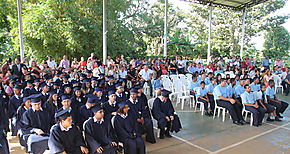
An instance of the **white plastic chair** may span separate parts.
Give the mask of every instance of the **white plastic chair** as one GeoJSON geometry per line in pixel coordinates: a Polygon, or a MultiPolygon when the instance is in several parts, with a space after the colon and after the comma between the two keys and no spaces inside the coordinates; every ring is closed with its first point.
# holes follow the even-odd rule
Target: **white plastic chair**
{"type": "Polygon", "coordinates": [[[143,86],[143,90],[146,95],[150,95],[150,87],[149,87],[147,82],[145,82],[143,86]]]}
{"type": "Polygon", "coordinates": [[[213,118],[215,118],[216,112],[217,111],[218,111],[217,116],[218,118],[220,115],[221,110],[222,112],[222,117],[223,115],[222,119],[223,123],[225,121],[226,109],[226,108],[218,106],[217,103],[217,101],[215,97],[214,99],[215,103],[215,107],[214,111],[213,118]]]}
{"type": "Polygon", "coordinates": [[[284,90],[282,84],[281,86],[282,82],[282,79],[277,75],[273,75],[275,86],[275,95],[277,93],[277,89],[280,88],[281,88],[282,93],[282,95],[284,90]]]}
{"type": "MultiPolygon", "coordinates": [[[[200,107],[201,115],[204,115],[204,103],[200,101],[198,101],[198,97],[196,97],[195,104],[195,113],[197,109],[197,105],[200,104],[200,107]]],[[[197,95],[196,94],[196,96],[197,96],[197,95]]]]}

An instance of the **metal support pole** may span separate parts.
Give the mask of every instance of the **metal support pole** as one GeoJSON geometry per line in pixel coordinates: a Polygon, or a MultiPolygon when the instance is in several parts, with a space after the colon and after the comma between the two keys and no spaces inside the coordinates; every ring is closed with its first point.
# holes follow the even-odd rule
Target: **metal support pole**
{"type": "Polygon", "coordinates": [[[245,28],[245,24],[246,12],[246,8],[244,8],[243,11],[243,18],[242,33],[241,48],[240,54],[240,58],[243,59],[243,54],[244,42],[245,28]]]}
{"type": "Polygon", "coordinates": [[[167,32],[168,18],[168,0],[165,0],[165,16],[164,31],[164,56],[167,56],[167,32]]]}
{"type": "Polygon", "coordinates": [[[18,20],[19,34],[20,48],[20,52],[21,62],[24,58],[24,50],[23,39],[23,35],[22,20],[22,16],[21,11],[22,13],[21,8],[21,0],[17,0],[17,4],[18,20]]]}
{"type": "Polygon", "coordinates": [[[106,66],[107,62],[107,37],[106,22],[106,0],[103,0],[103,62],[106,66]]]}
{"type": "Polygon", "coordinates": [[[210,60],[211,46],[211,38],[212,24],[212,7],[210,4],[209,8],[210,6],[209,20],[209,28],[208,43],[208,47],[207,60],[207,64],[208,64],[210,60]]]}

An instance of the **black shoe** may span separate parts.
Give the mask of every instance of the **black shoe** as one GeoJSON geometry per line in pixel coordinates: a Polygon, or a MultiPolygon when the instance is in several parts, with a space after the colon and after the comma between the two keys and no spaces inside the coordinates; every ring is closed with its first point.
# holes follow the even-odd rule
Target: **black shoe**
{"type": "Polygon", "coordinates": [[[233,124],[240,125],[242,124],[237,121],[233,121],[233,124]]]}
{"type": "Polygon", "coordinates": [[[156,143],[156,139],[155,141],[147,140],[146,138],[146,142],[148,142],[152,144],[155,144],[156,143]]]}
{"type": "Polygon", "coordinates": [[[207,112],[205,112],[206,117],[207,116],[209,116],[211,115],[207,112]]]}
{"type": "Polygon", "coordinates": [[[283,118],[283,115],[282,117],[279,113],[277,116],[279,118],[283,118]]]}
{"type": "Polygon", "coordinates": [[[275,121],[283,121],[281,120],[277,117],[275,117],[275,121]]]}
{"type": "Polygon", "coordinates": [[[258,125],[254,125],[252,126],[259,127],[259,125],[258,125]]]}
{"type": "Polygon", "coordinates": [[[258,126],[261,126],[262,124],[263,123],[259,123],[258,126]]]}
{"type": "Polygon", "coordinates": [[[266,121],[271,122],[275,121],[273,120],[275,119],[267,118],[266,121]]]}
{"type": "Polygon", "coordinates": [[[171,138],[172,136],[171,137],[170,133],[168,128],[165,132],[166,137],[171,138]]]}
{"type": "Polygon", "coordinates": [[[247,122],[243,120],[239,121],[239,123],[241,123],[243,125],[247,124],[247,122]]]}
{"type": "Polygon", "coordinates": [[[213,116],[214,112],[212,111],[210,111],[210,115],[213,116]]]}

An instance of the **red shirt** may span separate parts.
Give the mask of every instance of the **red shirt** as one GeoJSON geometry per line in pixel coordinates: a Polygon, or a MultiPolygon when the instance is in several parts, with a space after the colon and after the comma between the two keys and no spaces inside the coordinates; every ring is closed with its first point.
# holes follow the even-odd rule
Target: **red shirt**
{"type": "Polygon", "coordinates": [[[81,61],[79,65],[80,65],[81,69],[83,69],[83,67],[87,66],[87,65],[86,61],[81,61]]]}

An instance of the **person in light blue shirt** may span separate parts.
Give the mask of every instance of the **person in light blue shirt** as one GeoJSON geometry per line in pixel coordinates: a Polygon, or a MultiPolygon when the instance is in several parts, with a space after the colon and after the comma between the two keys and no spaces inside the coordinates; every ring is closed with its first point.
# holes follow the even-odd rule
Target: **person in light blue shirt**
{"type": "Polygon", "coordinates": [[[216,100],[218,106],[226,108],[229,112],[232,118],[234,124],[238,125],[242,125],[246,123],[243,118],[242,115],[240,108],[240,105],[234,99],[230,98],[227,89],[226,84],[226,80],[222,78],[221,81],[220,85],[216,86],[214,89],[214,96],[216,100]]]}
{"type": "Polygon", "coordinates": [[[191,74],[195,73],[196,70],[192,63],[191,62],[187,68],[187,71],[191,74]]]}
{"type": "Polygon", "coordinates": [[[216,84],[216,80],[215,78],[211,78],[211,84],[207,85],[206,87],[208,91],[208,96],[210,104],[210,108],[211,110],[210,114],[213,115],[213,112],[215,108],[214,96],[213,93],[214,89],[217,85],[216,84]]]}
{"type": "Polygon", "coordinates": [[[211,84],[211,81],[209,77],[206,77],[204,83],[205,81],[206,86],[207,85],[211,84]]]}
{"type": "Polygon", "coordinates": [[[235,89],[235,93],[233,94],[235,94],[235,98],[240,102],[241,102],[240,95],[245,92],[245,90],[243,86],[244,86],[244,79],[241,79],[240,81],[240,85],[237,85],[235,89]]]}
{"type": "Polygon", "coordinates": [[[200,86],[199,82],[197,82],[197,78],[194,74],[192,77],[192,81],[190,83],[190,88],[189,86],[190,94],[191,95],[195,96],[196,90],[195,92],[195,88],[200,86]]]}
{"type": "Polygon", "coordinates": [[[266,93],[267,99],[269,104],[275,106],[276,108],[276,113],[278,117],[279,118],[283,118],[283,116],[279,114],[284,113],[284,112],[288,106],[289,104],[283,101],[277,99],[276,94],[275,96],[275,91],[274,87],[275,85],[274,80],[269,80],[269,85],[266,90],[265,95],[266,93]]]}
{"type": "Polygon", "coordinates": [[[156,80],[154,80],[153,87],[154,91],[158,89],[161,89],[163,87],[161,83],[161,76],[158,76],[156,80]]]}
{"type": "Polygon", "coordinates": [[[230,78],[230,83],[227,87],[227,91],[228,91],[230,97],[233,98],[233,94],[235,93],[235,88],[236,82],[234,78],[232,78],[231,80],[230,78]]]}
{"type": "Polygon", "coordinates": [[[251,87],[247,84],[243,87],[245,87],[245,92],[241,95],[243,103],[244,106],[245,104],[245,109],[249,111],[253,114],[253,126],[259,127],[257,126],[262,125],[262,121],[265,115],[266,110],[261,106],[259,106],[259,105],[256,98],[255,99],[255,94],[251,92],[251,87]]]}
{"type": "Polygon", "coordinates": [[[205,83],[206,82],[202,81],[201,80],[200,87],[197,88],[196,96],[198,101],[200,102],[204,102],[203,103],[205,110],[205,115],[207,116],[211,116],[211,114],[208,110],[208,104],[210,103],[209,100],[208,95],[208,91],[205,87],[205,83]]]}
{"type": "Polygon", "coordinates": [[[268,57],[265,57],[267,58],[262,61],[262,65],[267,69],[269,69],[269,65],[270,65],[268,57]]]}
{"type": "Polygon", "coordinates": [[[252,91],[255,92],[260,91],[261,90],[259,82],[259,78],[257,77],[256,76],[253,80],[253,81],[250,85],[252,91]]]}
{"type": "Polygon", "coordinates": [[[236,85],[240,85],[240,76],[238,75],[237,74],[235,78],[236,82],[236,85]]]}

